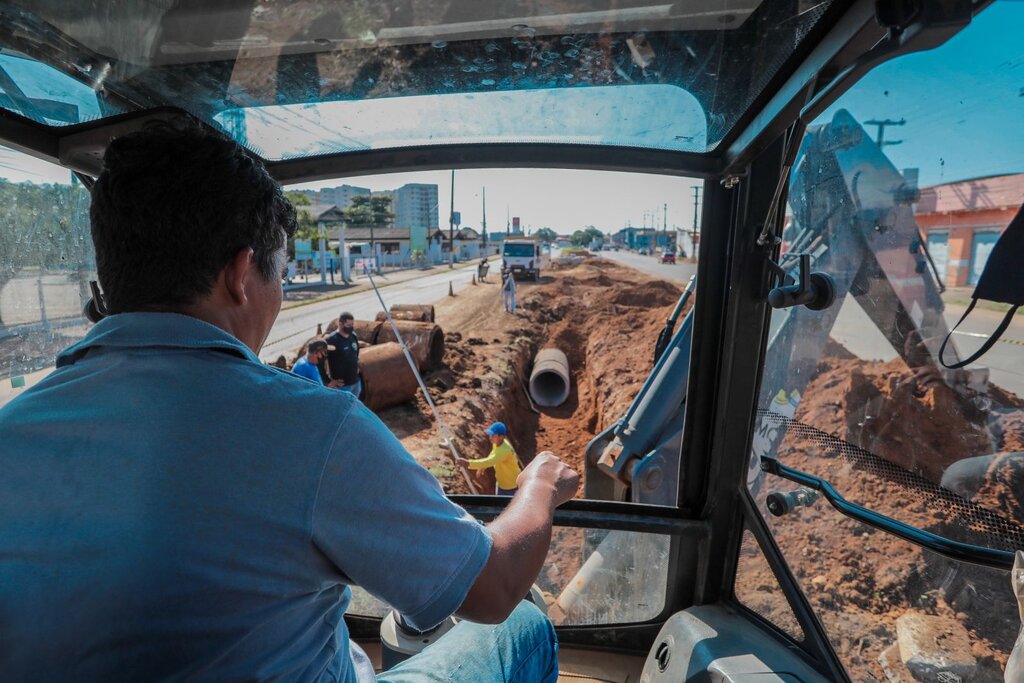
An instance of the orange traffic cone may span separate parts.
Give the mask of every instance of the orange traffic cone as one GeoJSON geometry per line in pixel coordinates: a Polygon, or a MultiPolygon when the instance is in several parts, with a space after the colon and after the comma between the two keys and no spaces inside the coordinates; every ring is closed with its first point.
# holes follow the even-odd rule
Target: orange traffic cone
{"type": "Polygon", "coordinates": [[[322,336],[323,332],[322,331],[322,323],[318,323],[317,325],[316,332],[316,336],[322,336]]]}
{"type": "Polygon", "coordinates": [[[472,282],[471,284],[475,286],[477,285],[477,281],[475,275],[475,273],[472,277],[472,282]]]}
{"type": "Polygon", "coordinates": [[[455,295],[453,290],[453,286],[451,281],[450,280],[449,287],[449,291],[448,295],[453,298],[455,295]]]}

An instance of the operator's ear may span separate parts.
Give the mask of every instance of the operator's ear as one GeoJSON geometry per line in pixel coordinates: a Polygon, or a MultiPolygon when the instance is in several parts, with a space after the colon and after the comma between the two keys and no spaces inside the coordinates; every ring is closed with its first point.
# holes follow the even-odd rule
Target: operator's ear
{"type": "Polygon", "coordinates": [[[224,293],[235,305],[242,305],[248,301],[246,290],[247,285],[251,283],[256,271],[256,266],[254,258],[254,250],[250,247],[245,247],[238,252],[226,265],[219,278],[224,293]]]}

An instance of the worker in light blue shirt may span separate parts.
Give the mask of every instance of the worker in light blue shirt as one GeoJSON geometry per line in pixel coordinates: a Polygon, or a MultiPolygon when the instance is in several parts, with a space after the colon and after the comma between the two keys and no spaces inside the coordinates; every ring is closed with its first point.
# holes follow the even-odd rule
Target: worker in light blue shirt
{"type": "Polygon", "coordinates": [[[357,398],[261,363],[257,355],[280,311],[286,238],[295,230],[294,212],[260,162],[229,140],[196,127],[160,123],[111,141],[91,194],[90,221],[102,294],[89,308],[97,323],[82,340],[59,354],[54,372],[0,410],[0,681],[117,681],[121,680],[403,682],[416,681],[554,683],[558,672],[554,630],[539,609],[523,601],[547,554],[554,508],[574,495],[579,478],[552,454],[540,453],[520,476],[518,491],[501,515],[486,528],[446,497],[437,481],[357,398]],[[425,651],[377,677],[361,648],[350,642],[343,616],[355,584],[390,605],[415,629],[426,630],[455,613],[464,620],[425,651]]]}
{"type": "Polygon", "coordinates": [[[325,340],[319,339],[313,339],[307,343],[307,349],[306,354],[299,358],[291,370],[293,373],[311,380],[323,386],[323,382],[318,367],[326,357],[327,351],[334,351],[335,347],[329,345],[325,340]]]}

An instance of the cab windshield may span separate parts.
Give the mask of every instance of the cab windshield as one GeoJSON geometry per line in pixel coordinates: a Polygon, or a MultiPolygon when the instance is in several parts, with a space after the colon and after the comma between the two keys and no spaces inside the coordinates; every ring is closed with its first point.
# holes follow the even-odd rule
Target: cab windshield
{"type": "Polygon", "coordinates": [[[503,250],[504,256],[515,257],[528,257],[534,255],[534,248],[532,245],[524,244],[505,244],[503,250]]]}

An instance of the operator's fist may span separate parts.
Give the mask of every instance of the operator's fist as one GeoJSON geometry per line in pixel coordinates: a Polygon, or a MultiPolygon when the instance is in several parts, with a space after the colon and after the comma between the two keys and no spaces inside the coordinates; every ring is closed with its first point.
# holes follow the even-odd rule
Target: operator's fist
{"type": "Polygon", "coordinates": [[[579,476],[577,472],[563,462],[550,451],[545,451],[536,455],[529,465],[522,471],[517,480],[517,485],[521,487],[530,483],[541,483],[550,487],[553,495],[553,505],[557,506],[574,498],[579,484],[579,476]]]}

